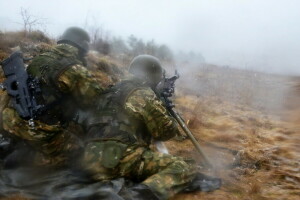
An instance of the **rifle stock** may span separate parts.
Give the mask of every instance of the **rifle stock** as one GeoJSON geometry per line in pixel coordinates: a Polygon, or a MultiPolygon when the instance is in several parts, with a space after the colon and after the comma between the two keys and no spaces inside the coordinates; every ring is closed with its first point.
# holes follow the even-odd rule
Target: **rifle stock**
{"type": "Polygon", "coordinates": [[[12,98],[13,102],[13,106],[16,110],[18,112],[19,116],[25,119],[34,119],[38,113],[42,110],[43,106],[38,104],[36,98],[37,94],[39,94],[41,90],[40,89],[38,80],[33,78],[27,74],[23,60],[23,56],[22,52],[18,51],[13,53],[1,63],[2,69],[6,78],[3,84],[0,84],[0,88],[7,91],[7,92],[12,98]]]}

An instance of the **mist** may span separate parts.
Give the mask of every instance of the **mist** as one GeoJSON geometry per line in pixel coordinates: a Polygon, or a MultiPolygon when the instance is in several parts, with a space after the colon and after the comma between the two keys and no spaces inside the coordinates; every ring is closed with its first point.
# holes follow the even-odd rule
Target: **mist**
{"type": "Polygon", "coordinates": [[[298,21],[300,17],[300,2],[296,0],[219,0],[188,0],[184,1],[176,0],[154,0],[150,1],[140,0],[112,0],[108,1],[98,0],[73,1],[69,0],[62,1],[16,0],[12,3],[1,0],[0,5],[2,9],[0,16],[0,30],[6,31],[22,29],[20,10],[22,8],[26,9],[34,16],[45,19],[44,30],[52,37],[58,37],[68,26],[77,26],[84,27],[88,25],[103,26],[112,36],[120,36],[125,38],[132,34],[145,40],[154,40],[159,43],[167,44],[174,52],[182,50],[188,52],[201,53],[207,63],[253,70],[275,73],[300,75],[300,27],[298,21]]]}

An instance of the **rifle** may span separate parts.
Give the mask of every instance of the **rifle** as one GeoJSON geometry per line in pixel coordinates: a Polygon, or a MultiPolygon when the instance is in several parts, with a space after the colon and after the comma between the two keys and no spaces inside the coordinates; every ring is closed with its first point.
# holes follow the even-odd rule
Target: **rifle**
{"type": "Polygon", "coordinates": [[[33,125],[32,121],[41,111],[44,105],[38,105],[36,100],[36,96],[41,92],[38,79],[32,77],[27,74],[24,63],[23,55],[21,51],[16,51],[7,58],[2,62],[0,64],[4,72],[6,78],[4,83],[0,84],[0,88],[7,91],[8,95],[12,96],[13,102],[13,106],[21,117],[24,119],[28,119],[30,124],[33,125]]]}
{"type": "Polygon", "coordinates": [[[174,117],[184,132],[191,141],[204,161],[204,166],[205,164],[208,168],[212,168],[212,165],[206,156],[203,152],[199,143],[196,139],[193,134],[187,126],[184,121],[182,117],[175,111],[173,109],[175,106],[170,98],[174,94],[175,90],[175,81],[180,77],[176,69],[175,71],[175,75],[169,78],[167,78],[165,72],[164,72],[163,76],[163,80],[159,83],[156,89],[165,104],[166,107],[172,117],[174,117]]]}

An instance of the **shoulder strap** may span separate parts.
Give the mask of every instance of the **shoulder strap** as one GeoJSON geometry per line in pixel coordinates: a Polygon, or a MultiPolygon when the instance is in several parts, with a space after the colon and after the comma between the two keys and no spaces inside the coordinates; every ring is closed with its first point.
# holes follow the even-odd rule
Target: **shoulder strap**
{"type": "Polygon", "coordinates": [[[51,75],[51,80],[54,82],[56,82],[61,74],[62,74],[68,69],[72,66],[76,64],[81,64],[78,61],[67,57],[64,57],[59,60],[58,61],[58,62],[61,67],[57,68],[59,69],[54,69],[53,73],[51,75]]]}
{"type": "Polygon", "coordinates": [[[64,49],[63,47],[57,46],[50,50],[41,54],[33,59],[32,63],[28,66],[28,72],[35,77],[36,77],[43,80],[46,84],[52,84],[56,82],[58,77],[71,66],[77,64],[83,64],[77,58],[72,49],[64,49]]]}
{"type": "Polygon", "coordinates": [[[145,88],[145,86],[141,85],[143,84],[135,80],[125,80],[116,84],[113,88],[115,95],[113,95],[113,98],[115,98],[111,100],[113,100],[121,106],[123,106],[127,100],[130,95],[135,91],[139,89],[145,88]]]}

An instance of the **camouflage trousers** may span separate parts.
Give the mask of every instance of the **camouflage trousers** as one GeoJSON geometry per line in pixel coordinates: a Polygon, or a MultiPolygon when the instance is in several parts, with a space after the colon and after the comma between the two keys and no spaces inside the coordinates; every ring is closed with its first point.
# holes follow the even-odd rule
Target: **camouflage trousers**
{"type": "Polygon", "coordinates": [[[120,160],[116,167],[110,168],[103,167],[101,157],[102,152],[97,151],[97,144],[94,143],[86,146],[83,164],[85,169],[89,171],[95,180],[108,180],[120,177],[124,177],[134,181],[140,182],[148,186],[163,199],[167,199],[182,191],[194,178],[197,172],[195,163],[192,160],[188,161],[183,159],[183,158],[157,152],[144,147],[127,147],[125,154],[120,160]]]}
{"type": "Polygon", "coordinates": [[[62,166],[67,164],[70,155],[81,149],[80,144],[77,138],[66,129],[65,129],[59,125],[49,125],[41,122],[37,120],[34,120],[34,126],[31,126],[28,121],[20,118],[16,110],[11,108],[5,108],[2,113],[3,126],[4,130],[8,132],[12,135],[24,141],[32,147],[36,152],[36,154],[32,161],[34,165],[46,166],[62,166]]]}

